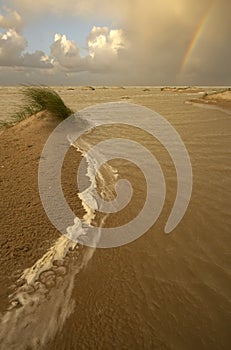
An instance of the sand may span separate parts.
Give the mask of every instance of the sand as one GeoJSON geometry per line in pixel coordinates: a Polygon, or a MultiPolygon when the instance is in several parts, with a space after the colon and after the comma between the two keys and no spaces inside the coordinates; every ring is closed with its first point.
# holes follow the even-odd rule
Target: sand
{"type": "MultiPolygon", "coordinates": [[[[0,189],[1,205],[0,209],[1,215],[1,232],[0,236],[1,258],[0,282],[1,286],[0,291],[0,308],[1,312],[7,307],[7,297],[9,293],[7,287],[16,281],[23,269],[33,265],[50,247],[60,234],[51,224],[44,211],[38,192],[38,166],[42,149],[47,138],[60,121],[56,118],[43,113],[36,116],[33,116],[15,126],[5,130],[0,139],[1,147],[0,169],[1,173],[1,191],[0,189]]],[[[81,205],[77,198],[76,194],[77,190],[75,184],[75,165],[80,160],[80,155],[73,149],[72,157],[71,161],[74,165],[72,169],[67,169],[69,175],[69,179],[64,179],[63,186],[68,185],[64,191],[67,197],[78,212],[81,216],[81,205]],[[74,186],[70,186],[72,182],[74,186]]],[[[71,157],[71,150],[69,154],[71,157]]]]}
{"type": "Polygon", "coordinates": [[[182,93],[188,94],[191,93],[197,93],[204,92],[204,88],[203,87],[199,88],[201,87],[195,87],[188,86],[184,87],[163,87],[162,86],[161,91],[182,93]]]}
{"type": "Polygon", "coordinates": [[[211,88],[199,87],[192,87],[188,86],[190,87],[162,87],[161,90],[163,92],[182,93],[187,95],[192,94],[196,94],[197,96],[188,100],[187,99],[187,103],[202,104],[208,105],[229,110],[231,110],[231,92],[230,88],[224,89],[220,88],[216,88],[211,91],[211,88]],[[198,93],[201,96],[198,97],[198,93]]]}
{"type": "Polygon", "coordinates": [[[229,110],[231,110],[231,90],[229,89],[228,89],[224,91],[218,91],[210,93],[206,93],[200,98],[191,99],[188,101],[192,103],[205,104],[210,105],[215,107],[222,108],[229,110]]]}
{"type": "MultiPolygon", "coordinates": [[[[193,192],[189,208],[183,220],[172,235],[167,236],[162,233],[174,198],[176,184],[175,173],[168,158],[164,158],[163,167],[170,196],[158,223],[140,239],[126,246],[115,249],[98,249],[84,271],[66,280],[62,288],[53,289],[47,302],[32,315],[36,321],[42,320],[44,326],[37,331],[43,332],[50,327],[50,311],[51,304],[57,303],[55,316],[63,315],[63,309],[68,311],[63,320],[43,349],[57,350],[70,349],[188,349],[213,350],[230,348],[230,300],[230,282],[228,278],[230,265],[230,215],[229,211],[230,195],[230,116],[219,110],[209,110],[184,103],[196,95],[148,88],[103,88],[90,89],[73,87],[65,88],[56,88],[69,107],[78,110],[96,103],[116,101],[126,101],[144,105],[157,111],[167,118],[182,136],[191,157],[194,177],[193,192]]],[[[38,192],[38,166],[41,152],[48,136],[60,121],[56,118],[43,113],[32,117],[11,128],[5,130],[0,137],[1,154],[0,159],[1,232],[0,237],[1,256],[0,285],[0,313],[4,315],[9,305],[8,298],[24,270],[32,266],[60,239],[60,234],[51,224],[44,211],[38,192]]],[[[77,196],[76,171],[82,155],[71,148],[64,163],[63,189],[69,204],[80,218],[85,213],[77,196]]],[[[20,336],[21,327],[15,335],[18,346],[12,349],[20,348],[28,325],[20,320],[22,329],[22,340],[20,336]]],[[[8,101],[1,99],[1,114],[5,114],[7,104],[12,104],[8,89],[8,101]]],[[[201,99],[198,93],[198,100],[209,100],[208,104],[213,103],[213,97],[201,99]]],[[[222,107],[227,101],[227,96],[222,93],[222,107]]],[[[12,88],[12,93],[20,103],[17,92],[12,88]]],[[[154,149],[157,145],[150,140],[150,144],[154,149]]],[[[9,330],[12,323],[9,318],[9,330]]]]}

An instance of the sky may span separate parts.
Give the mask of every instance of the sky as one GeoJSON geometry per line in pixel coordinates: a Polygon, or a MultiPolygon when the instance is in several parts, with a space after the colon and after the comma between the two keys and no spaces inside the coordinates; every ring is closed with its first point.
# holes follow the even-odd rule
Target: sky
{"type": "Polygon", "coordinates": [[[179,85],[212,85],[229,86],[231,82],[231,46],[230,42],[231,32],[231,0],[41,0],[37,1],[25,0],[0,0],[0,85],[38,84],[53,85],[144,85],[148,86],[179,85]]]}

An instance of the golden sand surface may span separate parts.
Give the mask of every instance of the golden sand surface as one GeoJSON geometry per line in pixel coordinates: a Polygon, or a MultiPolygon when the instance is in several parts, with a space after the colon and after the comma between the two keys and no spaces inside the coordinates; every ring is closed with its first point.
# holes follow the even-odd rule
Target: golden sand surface
{"type": "MultiPolygon", "coordinates": [[[[176,129],[182,138],[190,155],[193,171],[193,192],[187,212],[175,231],[169,235],[164,235],[163,231],[176,191],[176,171],[168,156],[160,152],[168,193],[166,204],[158,221],[145,235],[130,244],[118,248],[96,249],[93,257],[85,254],[85,247],[80,252],[81,259],[85,259],[84,269],[80,270],[73,265],[68,269],[68,261],[78,255],[74,249],[70,249],[68,259],[63,263],[55,261],[51,271],[43,271],[39,277],[39,283],[45,284],[49,291],[45,290],[41,300],[30,298],[30,290],[26,291],[29,302],[22,309],[19,304],[12,313],[8,312],[9,296],[20,288],[18,278],[41,265],[41,260],[60,240],[60,234],[49,221],[41,202],[38,189],[38,166],[42,150],[49,135],[60,122],[56,117],[43,112],[31,117],[10,128],[4,130],[0,137],[0,249],[0,316],[2,341],[1,350],[47,349],[66,350],[138,349],[205,350],[230,349],[230,202],[231,195],[230,172],[230,116],[224,110],[203,108],[185,102],[197,97],[198,101],[207,99],[226,108],[230,102],[230,93],[222,93],[203,98],[201,94],[209,90],[185,93],[168,91],[150,87],[127,88],[121,87],[94,87],[54,87],[69,107],[76,111],[91,105],[105,102],[124,101],[143,105],[162,114],[176,129]],[[54,270],[59,276],[54,281],[54,270]]],[[[85,213],[77,194],[76,172],[82,155],[71,147],[64,161],[62,184],[64,195],[75,214],[81,218],[85,213]]],[[[0,88],[0,120],[8,119],[16,107],[23,103],[18,88],[0,88]]],[[[153,151],[161,149],[149,136],[142,142],[153,151]]],[[[135,197],[135,205],[139,205],[139,198],[135,197]]]]}

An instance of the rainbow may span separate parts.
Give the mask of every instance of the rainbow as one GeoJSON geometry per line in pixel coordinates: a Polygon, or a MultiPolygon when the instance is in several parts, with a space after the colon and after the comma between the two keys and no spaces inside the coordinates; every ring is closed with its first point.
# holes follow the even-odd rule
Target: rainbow
{"type": "Polygon", "coordinates": [[[194,49],[202,34],[204,29],[213,9],[215,4],[217,0],[212,0],[209,6],[201,20],[198,25],[191,39],[190,43],[184,56],[181,65],[180,70],[180,74],[182,74],[187,64],[194,49]]]}

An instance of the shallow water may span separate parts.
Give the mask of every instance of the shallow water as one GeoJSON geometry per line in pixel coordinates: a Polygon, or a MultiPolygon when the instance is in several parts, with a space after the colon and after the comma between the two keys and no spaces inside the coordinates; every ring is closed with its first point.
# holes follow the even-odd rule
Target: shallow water
{"type": "MultiPolygon", "coordinates": [[[[126,101],[142,105],[156,111],[166,118],[177,131],[185,144],[191,160],[193,175],[193,190],[188,208],[182,220],[172,233],[165,235],[164,228],[175,199],[177,186],[176,173],[173,162],[164,147],[150,135],[140,130],[126,126],[98,127],[83,137],[90,148],[104,139],[115,137],[127,137],[140,143],[155,155],[162,168],[166,183],[166,197],[164,207],[158,220],[143,236],[131,243],[118,248],[102,249],[97,248],[82,273],[76,273],[71,292],[67,290],[68,300],[73,300],[75,305],[70,301],[71,311],[66,313],[64,319],[46,339],[45,349],[204,349],[229,349],[231,344],[230,331],[230,240],[229,236],[231,220],[230,211],[231,185],[230,177],[231,129],[230,115],[221,110],[207,109],[184,103],[194,95],[165,92],[155,89],[146,92],[141,88],[83,90],[79,88],[72,90],[65,88],[56,88],[70,107],[79,110],[95,103],[119,101],[126,101]]],[[[118,213],[109,215],[106,219],[105,225],[111,227],[123,225],[140,212],[145,201],[146,193],[144,177],[137,167],[125,160],[117,159],[109,163],[114,169],[118,169],[118,179],[125,178],[131,181],[135,193],[130,204],[118,213]]],[[[4,87],[5,96],[14,96],[15,100],[19,101],[16,89],[12,87],[6,92],[4,87]]],[[[9,110],[5,114],[6,102],[1,100],[1,118],[4,119],[9,110]]],[[[111,183],[111,177],[104,174],[105,182],[104,187],[111,183]]],[[[40,328],[37,335],[34,327],[34,337],[45,331],[40,328]]],[[[35,308],[34,313],[46,312],[35,308]]],[[[50,323],[54,326],[57,322],[51,318],[50,323]]],[[[10,313],[6,319],[10,326],[10,313]]],[[[68,308],[63,299],[63,309],[68,308]]],[[[62,303],[62,299],[58,298],[57,304],[62,303]]],[[[58,317],[56,309],[53,317],[58,317]]]]}

